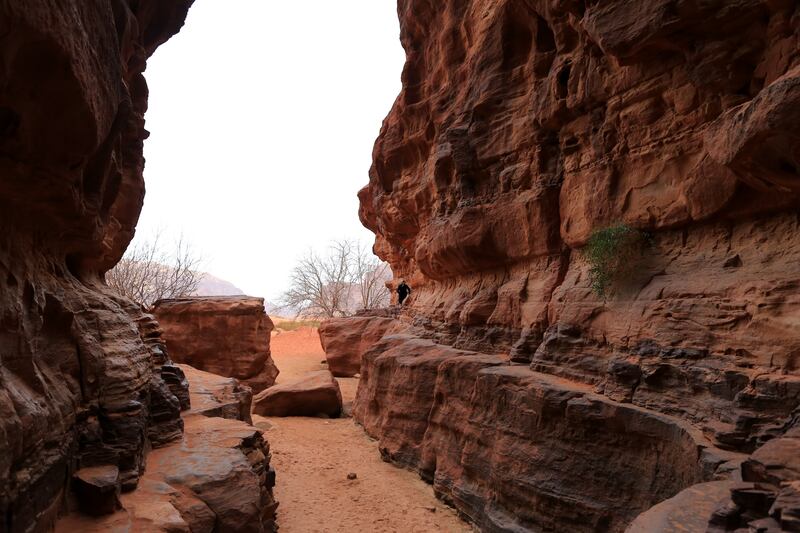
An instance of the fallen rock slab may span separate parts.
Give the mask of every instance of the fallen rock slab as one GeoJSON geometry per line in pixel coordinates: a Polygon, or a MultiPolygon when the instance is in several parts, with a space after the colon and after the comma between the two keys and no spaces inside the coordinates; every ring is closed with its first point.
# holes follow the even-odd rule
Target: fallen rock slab
{"type": "Polygon", "coordinates": [[[196,414],[208,417],[218,417],[252,423],[250,412],[252,400],[252,392],[250,388],[242,385],[238,380],[202,371],[187,365],[178,365],[185,375],[190,384],[189,396],[192,408],[185,414],[189,415],[196,414]]]}
{"type": "Polygon", "coordinates": [[[335,418],[340,416],[342,409],[342,398],[338,383],[331,372],[325,370],[310,373],[304,378],[291,382],[276,385],[260,393],[253,398],[253,413],[258,415],[283,417],[290,416],[315,416],[324,415],[335,418]]]}

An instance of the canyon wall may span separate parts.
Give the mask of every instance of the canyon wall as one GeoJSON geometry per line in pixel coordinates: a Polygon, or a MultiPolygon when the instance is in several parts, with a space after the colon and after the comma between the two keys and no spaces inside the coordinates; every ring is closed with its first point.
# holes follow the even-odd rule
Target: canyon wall
{"type": "Polygon", "coordinates": [[[279,372],[271,357],[270,348],[271,332],[275,327],[265,311],[263,298],[244,296],[203,296],[159,300],[154,305],[152,311],[161,326],[170,355],[175,362],[187,364],[201,370],[228,377],[236,378],[257,393],[273,385],[279,372]]]}
{"type": "Polygon", "coordinates": [[[0,0],[0,307],[0,532],[47,530],[64,508],[72,474],[85,468],[107,467],[104,472],[119,472],[118,489],[133,490],[144,470],[147,450],[181,438],[184,426],[179,410],[188,407],[185,378],[164,352],[155,320],[131,302],[114,294],[104,285],[104,273],[118,261],[132,237],[143,202],[143,140],[148,136],[143,123],[149,94],[142,72],[155,49],[180,29],[193,0],[0,0]]]}
{"type": "Polygon", "coordinates": [[[487,529],[549,531],[568,522],[574,531],[620,530],[639,512],[695,482],[723,475],[697,460],[695,449],[746,455],[785,431],[800,402],[800,338],[797,334],[800,239],[800,6],[790,0],[609,0],[399,0],[401,39],[407,55],[401,90],[375,144],[368,185],[359,192],[361,221],[376,234],[375,252],[415,289],[401,320],[416,341],[387,336],[364,355],[355,417],[377,438],[386,457],[415,468],[434,483],[438,493],[487,529]],[[594,231],[622,223],[647,235],[647,244],[606,296],[594,293],[584,247],[594,231]],[[551,473],[543,479],[523,465],[489,464],[499,454],[486,432],[513,443],[551,473]],[[646,487],[623,487],[625,504],[582,480],[629,477],[668,476],[646,487]],[[584,439],[595,439],[592,459],[576,453],[584,439]],[[649,463],[654,449],[676,458],[649,463]],[[652,419],[644,441],[637,417],[652,419]],[[656,419],[672,427],[670,436],[652,426],[656,419]],[[631,475],[625,456],[641,470],[631,475]],[[587,431],[603,419],[602,432],[587,431]]]}

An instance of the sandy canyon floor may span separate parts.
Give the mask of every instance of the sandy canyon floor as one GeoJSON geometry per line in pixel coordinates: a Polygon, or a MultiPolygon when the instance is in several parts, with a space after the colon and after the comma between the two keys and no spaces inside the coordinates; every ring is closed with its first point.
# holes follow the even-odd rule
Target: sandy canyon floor
{"type": "MultiPolygon", "coordinates": [[[[351,418],[331,419],[295,417],[291,418],[267,418],[254,416],[254,424],[263,429],[272,449],[272,463],[277,471],[276,498],[279,502],[278,521],[281,533],[346,532],[460,532],[473,531],[468,525],[457,517],[454,511],[436,499],[431,488],[414,473],[400,469],[382,461],[377,446],[351,418]],[[347,479],[350,473],[356,474],[356,479],[347,479]]],[[[272,337],[272,356],[281,372],[277,383],[292,380],[308,372],[326,368],[322,362],[325,358],[315,329],[280,332],[272,337]]],[[[338,378],[347,411],[354,398],[358,380],[354,378],[338,378]]]]}

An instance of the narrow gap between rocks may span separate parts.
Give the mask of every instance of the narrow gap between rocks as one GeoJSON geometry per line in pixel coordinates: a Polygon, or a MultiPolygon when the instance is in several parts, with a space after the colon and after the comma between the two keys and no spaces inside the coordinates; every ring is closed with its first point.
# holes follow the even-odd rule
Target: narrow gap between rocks
{"type": "MultiPolygon", "coordinates": [[[[358,385],[358,377],[344,378],[338,380],[342,396],[345,416],[331,419],[315,417],[271,417],[253,416],[253,424],[262,430],[272,449],[272,464],[277,472],[277,483],[274,489],[276,499],[280,502],[277,520],[281,532],[345,532],[364,531],[405,532],[464,532],[472,530],[453,510],[435,498],[432,488],[421,480],[417,474],[382,461],[377,445],[349,415],[358,385]]],[[[317,329],[309,327],[293,331],[282,331],[277,318],[271,341],[272,356],[280,372],[276,385],[296,380],[310,373],[328,369],[317,329]]]]}

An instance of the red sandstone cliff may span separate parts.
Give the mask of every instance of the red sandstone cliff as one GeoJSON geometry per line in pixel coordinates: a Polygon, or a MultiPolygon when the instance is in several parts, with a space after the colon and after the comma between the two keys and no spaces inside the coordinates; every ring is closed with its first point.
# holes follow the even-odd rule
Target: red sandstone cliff
{"type": "Polygon", "coordinates": [[[390,458],[419,469],[441,494],[488,531],[514,525],[539,530],[570,524],[571,531],[620,530],[640,511],[692,483],[715,476],[690,450],[708,446],[747,454],[787,430],[800,402],[797,332],[800,230],[800,6],[789,0],[646,0],[641,2],[561,0],[400,0],[401,39],[407,55],[402,88],[375,145],[369,185],[360,192],[362,222],[376,233],[375,251],[414,287],[414,299],[405,319],[413,339],[387,337],[365,355],[356,413],[390,458]],[[632,273],[605,299],[593,294],[582,248],[593,230],[620,222],[650,233],[652,242],[632,273]],[[645,487],[595,485],[596,479],[647,479],[668,476],[645,487]],[[458,352],[455,348],[500,354],[502,358],[486,360],[458,352]],[[488,462],[514,450],[531,460],[488,462]],[[507,366],[507,357],[529,362],[529,369],[507,366]],[[677,460],[662,458],[646,467],[653,453],[669,453],[677,460]],[[651,473],[631,473],[629,461],[651,473]],[[657,419],[674,427],[662,434],[657,419]]]}
{"type": "MultiPolygon", "coordinates": [[[[148,93],[143,73],[149,55],[180,28],[193,0],[0,0],[0,532],[45,531],[67,507],[71,476],[78,470],[97,466],[110,492],[135,488],[146,465],[146,450],[180,439],[185,428],[179,412],[189,406],[184,374],[171,364],[161,342],[156,322],[131,302],[114,294],[104,285],[103,274],[118,261],[132,237],[144,197],[143,159],[144,122],[148,93]]],[[[271,517],[265,516],[250,528],[269,527],[271,517]]],[[[269,461],[265,455],[258,467],[269,461]]]]}

